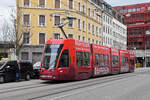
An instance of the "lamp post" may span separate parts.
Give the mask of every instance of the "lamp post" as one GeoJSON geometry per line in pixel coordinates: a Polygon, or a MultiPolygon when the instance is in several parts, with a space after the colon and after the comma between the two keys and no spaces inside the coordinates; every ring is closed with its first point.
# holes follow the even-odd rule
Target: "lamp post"
{"type": "Polygon", "coordinates": [[[146,49],[146,45],[147,45],[145,41],[145,52],[144,57],[145,55],[144,59],[145,57],[144,61],[145,59],[144,67],[146,67],[147,59],[146,58],[147,54],[146,49]]]}
{"type": "Polygon", "coordinates": [[[135,61],[136,63],[136,47],[132,48],[134,49],[135,61]]]}

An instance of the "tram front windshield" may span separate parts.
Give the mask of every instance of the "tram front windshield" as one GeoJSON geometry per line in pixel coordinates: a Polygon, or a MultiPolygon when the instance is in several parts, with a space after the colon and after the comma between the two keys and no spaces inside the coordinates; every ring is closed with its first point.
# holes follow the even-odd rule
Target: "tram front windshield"
{"type": "Polygon", "coordinates": [[[50,45],[46,45],[45,48],[45,49],[43,57],[43,62],[41,67],[44,68],[49,69],[47,68],[55,69],[58,59],[60,53],[62,49],[62,46],[64,45],[60,44],[48,44],[50,45]]]}

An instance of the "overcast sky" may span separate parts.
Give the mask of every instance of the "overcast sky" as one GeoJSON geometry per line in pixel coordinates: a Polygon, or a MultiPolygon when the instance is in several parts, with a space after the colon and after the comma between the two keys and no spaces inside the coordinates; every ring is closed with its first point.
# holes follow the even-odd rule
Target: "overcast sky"
{"type": "Polygon", "coordinates": [[[128,5],[132,4],[136,4],[141,3],[150,2],[150,0],[103,0],[109,3],[110,5],[115,6],[128,5]]]}

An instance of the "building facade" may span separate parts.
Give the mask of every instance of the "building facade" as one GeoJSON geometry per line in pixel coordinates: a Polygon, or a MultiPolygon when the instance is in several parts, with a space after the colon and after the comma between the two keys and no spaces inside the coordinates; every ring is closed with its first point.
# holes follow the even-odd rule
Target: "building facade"
{"type": "Polygon", "coordinates": [[[103,26],[102,34],[103,40],[102,44],[107,46],[116,48],[121,49],[125,49],[126,51],[127,47],[127,27],[124,23],[124,17],[125,16],[121,15],[121,13],[114,9],[108,4],[105,1],[104,3],[106,7],[103,7],[102,10],[103,10],[102,17],[102,28],[103,26]],[[108,8],[110,9],[105,9],[108,8]]]}
{"type": "Polygon", "coordinates": [[[101,34],[102,22],[102,13],[101,6],[94,2],[96,1],[94,0],[44,0],[17,0],[16,5],[17,3],[17,21],[20,22],[17,26],[18,30],[23,34],[22,40],[24,44],[20,52],[20,57],[18,58],[25,60],[31,60],[34,62],[33,63],[40,60],[45,41],[51,38],[56,39],[58,39],[65,38],[61,31],[58,27],[58,25],[62,24],[66,24],[63,28],[68,38],[72,38],[83,41],[97,44],[101,44],[102,38],[101,39],[102,32],[101,34]]]}
{"type": "Polygon", "coordinates": [[[124,17],[121,15],[122,14],[113,9],[114,14],[112,15],[114,16],[112,20],[112,27],[113,31],[112,36],[113,42],[112,42],[114,47],[120,49],[128,50],[127,49],[127,27],[124,23],[124,17]]]}
{"type": "Polygon", "coordinates": [[[127,44],[128,50],[134,51],[136,55],[137,59],[137,62],[141,63],[141,66],[150,66],[150,35],[150,3],[144,3],[140,4],[128,5],[115,7],[116,10],[121,12],[124,16],[125,18],[125,24],[127,24],[128,35],[128,39],[127,44]]]}

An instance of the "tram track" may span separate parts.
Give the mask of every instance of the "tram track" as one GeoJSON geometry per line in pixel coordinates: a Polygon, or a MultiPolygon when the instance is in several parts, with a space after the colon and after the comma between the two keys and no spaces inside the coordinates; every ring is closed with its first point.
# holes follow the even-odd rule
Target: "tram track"
{"type": "Polygon", "coordinates": [[[31,86],[31,85],[22,86],[10,88],[5,88],[0,90],[0,94],[5,93],[12,92],[16,91],[29,89],[34,88],[40,87],[43,86],[41,87],[45,86],[49,86],[47,85],[37,84],[39,85],[34,84],[34,85],[31,86]]]}
{"type": "Polygon", "coordinates": [[[69,86],[61,87],[62,88],[58,87],[60,88],[55,88],[44,90],[45,91],[50,91],[50,92],[44,95],[39,96],[28,99],[29,100],[34,100],[49,96],[50,96],[62,93],[67,92],[74,90],[80,89],[88,87],[95,85],[107,83],[109,82],[118,80],[131,77],[136,76],[136,74],[131,73],[125,74],[116,75],[108,77],[101,77],[105,79],[101,80],[102,79],[95,81],[92,80],[89,82],[90,81],[86,82],[77,84],[73,84],[69,86]],[[128,75],[129,74],[131,75],[128,75]]]}
{"type": "MultiPolygon", "coordinates": [[[[21,90],[32,89],[40,87],[43,87],[51,85],[56,85],[53,83],[51,84],[50,82],[49,84],[46,82],[42,82],[39,84],[37,83],[36,85],[36,83],[28,85],[23,86],[22,84],[22,86],[18,86],[9,88],[4,88],[0,90],[0,94],[5,93],[17,91],[21,90]]],[[[119,77],[117,76],[121,77],[119,76],[123,77],[121,76],[126,74],[120,74],[116,75],[103,77],[91,78],[91,79],[81,81],[77,81],[62,83],[65,84],[69,83],[71,85],[69,86],[75,85],[86,84],[87,82],[91,83],[94,79],[94,81],[98,79],[99,78],[101,81],[104,77],[104,79],[111,79],[113,77],[119,77]]],[[[62,87],[57,87],[59,88],[54,88],[52,89],[57,89],[62,87]]],[[[70,85],[65,86],[67,87],[70,85]]],[[[129,72],[128,74],[130,74],[129,72]]]]}
{"type": "MultiPolygon", "coordinates": [[[[26,84],[28,83],[20,85],[19,86],[7,87],[0,88],[0,91],[3,90],[13,89],[26,87],[27,86],[33,86],[38,84],[42,82],[37,82],[39,83],[35,83],[29,84],[31,83],[26,84]]],[[[15,85],[16,85],[20,83],[21,82],[15,82],[14,86],[15,85]]],[[[24,82],[30,82],[28,81],[21,81],[24,82]]],[[[3,85],[7,84],[7,83],[3,84],[0,85],[3,85]]],[[[10,83],[8,84],[13,84],[14,83],[10,83]]]]}
{"type": "MultiPolygon", "coordinates": [[[[0,93],[1,95],[4,94],[18,93],[18,92],[21,93],[22,91],[26,91],[26,93],[24,94],[18,95],[18,97],[17,98],[20,98],[21,96],[30,95],[32,96],[23,100],[34,100],[39,99],[45,97],[52,96],[57,94],[61,94],[62,93],[71,91],[79,89],[81,89],[95,85],[107,83],[113,81],[122,79],[135,76],[137,75],[134,73],[127,73],[125,74],[121,74],[110,76],[96,78],[92,78],[87,80],[77,81],[70,82],[57,84],[53,83],[43,82],[39,84],[34,84],[36,85],[32,84],[31,86],[27,86],[16,88],[12,88],[5,90],[0,90],[0,93]],[[33,95],[31,95],[31,94],[31,90],[35,90],[32,93],[33,95]]],[[[20,99],[10,99],[13,100],[20,100],[20,99]]],[[[10,98],[13,98],[13,96],[11,97],[10,95],[10,98]]],[[[17,97],[15,95],[15,98],[17,97]]],[[[7,100],[9,100],[8,98],[7,100]]]]}

